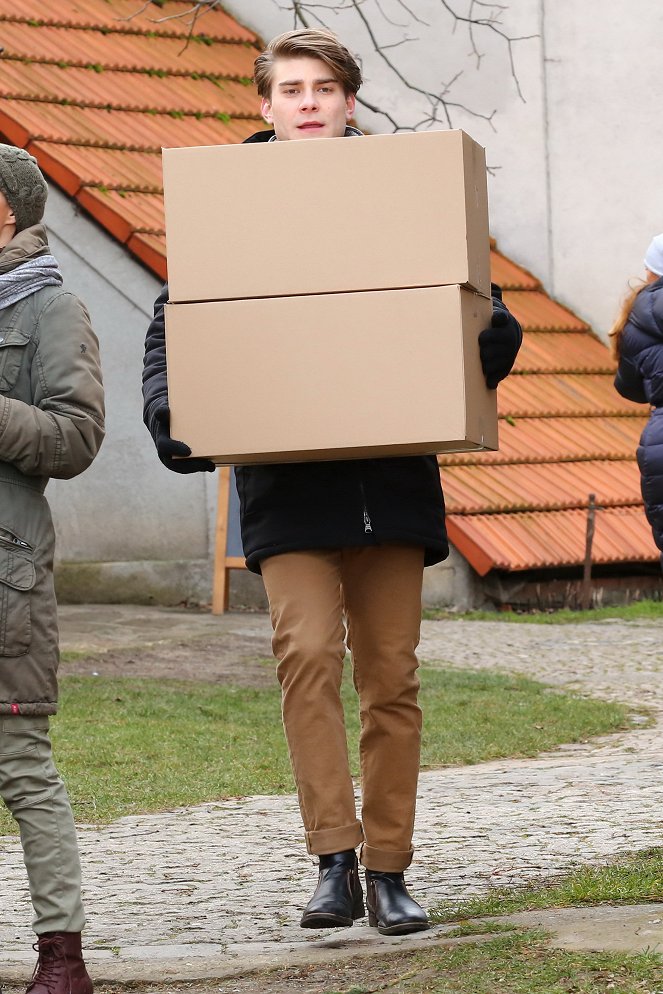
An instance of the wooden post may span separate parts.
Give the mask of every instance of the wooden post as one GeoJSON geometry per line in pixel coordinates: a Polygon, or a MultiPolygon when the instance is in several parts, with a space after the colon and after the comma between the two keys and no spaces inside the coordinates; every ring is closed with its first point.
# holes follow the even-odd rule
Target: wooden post
{"type": "Polygon", "coordinates": [[[216,523],[212,607],[212,614],[218,615],[223,613],[228,609],[229,597],[229,589],[227,561],[228,516],[229,510],[230,476],[230,467],[224,466],[219,469],[218,497],[216,523]]]}
{"type": "Polygon", "coordinates": [[[591,581],[592,549],[595,527],[596,506],[595,501],[595,494],[590,494],[588,504],[584,566],[581,594],[581,609],[588,610],[591,605],[591,581]]]}

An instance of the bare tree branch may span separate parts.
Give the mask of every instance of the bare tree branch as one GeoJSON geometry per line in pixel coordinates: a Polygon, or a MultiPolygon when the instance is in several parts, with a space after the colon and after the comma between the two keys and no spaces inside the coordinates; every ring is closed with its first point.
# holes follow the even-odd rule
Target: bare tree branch
{"type": "Polygon", "coordinates": [[[152,0],[147,0],[140,9],[131,14],[124,17],[115,18],[119,21],[128,21],[132,20],[144,12],[151,6],[152,0]]]}
{"type": "Polygon", "coordinates": [[[408,28],[408,24],[403,24],[395,21],[390,18],[386,13],[380,1],[381,0],[375,0],[376,6],[385,21],[394,27],[398,27],[404,29],[408,28]]]}
{"type": "MultiPolygon", "coordinates": [[[[493,119],[497,110],[485,113],[459,101],[449,99],[450,84],[459,78],[459,73],[436,94],[417,85],[386,52],[404,43],[379,44],[374,21],[364,10],[365,0],[337,0],[332,6],[336,14],[352,9],[365,28],[373,50],[405,88],[421,95],[430,107],[430,111],[418,125],[396,124],[394,117],[379,109],[375,112],[383,115],[396,130],[405,130],[442,123],[453,127],[452,113],[462,112],[485,121],[494,129],[493,119]]],[[[452,18],[452,34],[462,25],[468,29],[472,55],[480,69],[483,54],[478,46],[477,31],[489,31],[497,35],[505,44],[511,76],[520,99],[525,100],[516,70],[513,47],[516,42],[533,39],[536,35],[511,36],[504,30],[501,18],[508,9],[507,5],[485,0],[470,0],[470,9],[467,15],[459,13],[447,0],[440,0],[443,8],[452,18]]],[[[294,12],[295,27],[311,26],[307,19],[314,7],[319,9],[321,5],[303,0],[293,0],[285,4],[275,0],[280,9],[294,12]]],[[[386,14],[382,0],[375,0],[377,9],[385,22],[393,26],[407,26],[398,24],[386,14]]],[[[426,23],[413,12],[404,0],[395,0],[399,7],[420,23],[426,23]]],[[[359,103],[369,109],[373,106],[363,96],[359,103]]],[[[328,26],[316,15],[317,24],[328,26]]]]}
{"type": "MultiPolygon", "coordinates": [[[[423,104],[423,117],[412,125],[399,122],[392,114],[363,96],[356,98],[359,105],[386,119],[394,131],[415,130],[441,124],[452,128],[455,113],[463,113],[486,122],[495,130],[493,120],[497,109],[486,113],[450,96],[451,90],[463,74],[461,69],[436,92],[418,85],[398,64],[394,50],[419,39],[406,36],[397,41],[382,43],[378,40],[376,15],[367,13],[367,0],[272,0],[280,11],[292,14],[293,28],[329,27],[331,15],[354,14],[361,23],[368,37],[372,50],[404,88],[419,96],[423,104]]],[[[514,44],[539,37],[535,35],[511,35],[504,29],[503,18],[509,8],[506,4],[484,0],[470,0],[467,13],[459,13],[454,4],[460,0],[439,0],[441,7],[452,20],[451,33],[455,34],[460,27],[466,28],[470,43],[470,55],[479,71],[484,55],[479,44],[479,32],[485,37],[486,32],[497,36],[505,47],[511,76],[520,100],[525,101],[515,64],[514,44]]],[[[222,7],[221,0],[191,0],[191,6],[183,11],[148,19],[157,24],[180,20],[189,27],[182,50],[186,49],[193,38],[200,18],[207,12],[222,7]]],[[[385,10],[385,0],[373,0],[378,16],[388,25],[405,30],[414,22],[430,28],[406,0],[392,0],[410,20],[407,24],[396,20],[385,10]]],[[[152,0],[148,0],[134,13],[117,20],[128,21],[143,14],[150,8],[152,0]]]]}
{"type": "MultiPolygon", "coordinates": [[[[454,19],[456,23],[468,23],[471,31],[477,26],[486,28],[494,32],[506,42],[511,72],[520,99],[525,102],[519,79],[516,72],[513,54],[513,43],[520,41],[531,40],[539,36],[535,34],[523,36],[509,36],[501,27],[500,17],[507,8],[503,5],[480,2],[480,6],[488,8],[490,12],[487,17],[472,18],[471,13],[475,3],[480,0],[472,0],[469,16],[459,15],[446,0],[440,0],[441,5],[454,19]]],[[[472,38],[473,52],[478,58],[480,63],[480,57],[472,38]]]]}
{"type": "Polygon", "coordinates": [[[421,18],[402,0],[397,0],[398,4],[411,16],[414,21],[421,24],[425,26],[430,26],[429,22],[426,21],[421,18]]]}
{"type": "Polygon", "coordinates": [[[430,102],[431,112],[417,127],[421,127],[423,123],[432,124],[442,121],[452,128],[451,107],[462,109],[473,116],[483,119],[493,127],[492,121],[495,111],[488,115],[471,109],[461,104],[447,100],[446,95],[455,81],[461,76],[460,71],[451,81],[443,85],[442,91],[437,94],[417,86],[411,82],[385,53],[384,47],[379,44],[373,28],[361,7],[360,0],[351,0],[353,8],[364,25],[376,53],[387,65],[403,85],[408,89],[421,95],[430,102]],[[443,118],[439,117],[438,110],[442,110],[443,118]]]}
{"type": "Polygon", "coordinates": [[[198,18],[208,11],[220,6],[220,0],[196,0],[190,9],[158,18],[148,18],[154,23],[162,23],[173,20],[182,19],[186,23],[186,17],[191,13],[192,19],[189,23],[193,29],[198,18]]]}
{"type": "Polygon", "coordinates": [[[381,46],[381,51],[386,51],[391,49],[398,48],[408,43],[420,40],[417,38],[411,38],[407,37],[395,42],[389,44],[385,44],[381,46]]]}

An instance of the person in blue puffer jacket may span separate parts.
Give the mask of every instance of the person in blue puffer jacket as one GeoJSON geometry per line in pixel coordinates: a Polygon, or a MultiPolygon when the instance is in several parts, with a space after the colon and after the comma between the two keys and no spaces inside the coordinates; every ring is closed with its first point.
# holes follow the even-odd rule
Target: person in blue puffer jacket
{"type": "Polygon", "coordinates": [[[661,561],[663,566],[663,232],[654,238],[648,248],[644,261],[646,273],[645,279],[628,296],[610,333],[614,354],[619,363],[614,386],[620,394],[631,401],[650,404],[652,408],[651,416],[641,436],[637,457],[641,475],[642,492],[647,518],[652,528],[654,540],[662,555],[661,561]]]}

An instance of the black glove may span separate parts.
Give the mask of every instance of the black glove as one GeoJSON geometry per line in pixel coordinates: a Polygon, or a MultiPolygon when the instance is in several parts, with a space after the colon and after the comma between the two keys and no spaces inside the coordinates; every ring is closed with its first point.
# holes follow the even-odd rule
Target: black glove
{"type": "Polygon", "coordinates": [[[493,299],[493,313],[490,327],[481,332],[478,338],[481,362],[488,389],[495,389],[500,381],[506,377],[512,368],[522,341],[522,331],[518,322],[501,301],[493,299]]]}
{"type": "Polygon", "coordinates": [[[197,472],[215,472],[216,466],[212,461],[202,458],[185,459],[172,457],[186,457],[191,455],[191,449],[186,443],[172,439],[169,434],[170,412],[168,405],[164,403],[153,413],[153,436],[160,461],[169,469],[177,473],[186,474],[197,472]]]}

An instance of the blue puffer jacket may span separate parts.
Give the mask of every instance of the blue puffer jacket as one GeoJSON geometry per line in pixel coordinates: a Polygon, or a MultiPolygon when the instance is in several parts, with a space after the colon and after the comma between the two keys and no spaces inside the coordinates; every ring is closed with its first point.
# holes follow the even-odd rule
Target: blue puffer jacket
{"type": "Polygon", "coordinates": [[[663,554],[663,276],[641,291],[634,303],[620,343],[620,360],[615,382],[616,390],[627,399],[641,403],[649,403],[654,409],[641,437],[637,455],[641,475],[642,491],[647,517],[652,527],[655,542],[663,554]]]}

